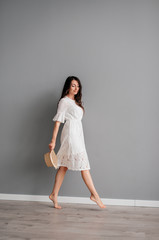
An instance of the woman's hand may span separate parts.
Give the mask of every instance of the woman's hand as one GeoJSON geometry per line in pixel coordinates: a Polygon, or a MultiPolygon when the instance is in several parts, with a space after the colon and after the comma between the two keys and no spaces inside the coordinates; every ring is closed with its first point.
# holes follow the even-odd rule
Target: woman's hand
{"type": "Polygon", "coordinates": [[[56,144],[55,141],[52,140],[49,145],[50,152],[54,149],[56,144]]]}

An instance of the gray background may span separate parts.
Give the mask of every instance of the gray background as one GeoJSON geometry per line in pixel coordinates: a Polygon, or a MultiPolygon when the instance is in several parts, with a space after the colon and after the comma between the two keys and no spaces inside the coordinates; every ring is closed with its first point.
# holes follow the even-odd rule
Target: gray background
{"type": "MultiPolygon", "coordinates": [[[[150,0],[146,1],[138,0],[134,1],[118,0],[114,1],[62,0],[55,1],[47,0],[5,0],[0,2],[0,117],[0,193],[29,194],[47,195],[51,192],[56,170],[45,166],[43,154],[49,151],[48,145],[51,139],[54,123],[52,119],[56,112],[56,105],[61,93],[65,79],[70,75],[76,75],[81,79],[83,90],[83,102],[86,112],[82,120],[86,146],[91,168],[90,172],[99,195],[104,198],[127,199],[159,200],[159,175],[158,171],[159,167],[159,98],[158,94],[159,84],[159,1],[150,0]]],[[[87,197],[91,195],[81,177],[81,173],[68,170],[58,196],[72,196],[87,197]]],[[[61,124],[55,151],[59,149],[60,135],[63,125],[61,124]]]]}

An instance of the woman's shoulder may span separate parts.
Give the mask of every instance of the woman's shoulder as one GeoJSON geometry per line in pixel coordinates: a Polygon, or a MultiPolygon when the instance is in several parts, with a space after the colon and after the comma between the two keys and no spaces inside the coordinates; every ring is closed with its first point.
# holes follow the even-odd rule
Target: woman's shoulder
{"type": "Polygon", "coordinates": [[[61,97],[59,101],[64,102],[62,101],[66,101],[66,99],[67,98],[63,97],[62,98],[61,97]]]}
{"type": "Polygon", "coordinates": [[[67,98],[66,97],[62,97],[59,101],[58,104],[67,106],[68,104],[67,98]]]}
{"type": "Polygon", "coordinates": [[[58,101],[62,103],[67,103],[68,102],[66,97],[63,97],[58,101]]]}
{"type": "Polygon", "coordinates": [[[72,106],[76,105],[75,100],[73,100],[69,98],[66,96],[62,97],[59,101],[59,103],[65,105],[70,106],[74,105],[72,106]]]}

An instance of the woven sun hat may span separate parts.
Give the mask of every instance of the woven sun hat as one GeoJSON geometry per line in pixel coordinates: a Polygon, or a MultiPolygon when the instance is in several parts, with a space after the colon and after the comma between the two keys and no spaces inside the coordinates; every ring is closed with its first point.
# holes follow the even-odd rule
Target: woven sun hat
{"type": "Polygon", "coordinates": [[[55,167],[55,169],[59,168],[57,166],[57,156],[54,150],[50,151],[52,152],[48,152],[44,154],[44,159],[47,166],[48,167],[55,167]]]}

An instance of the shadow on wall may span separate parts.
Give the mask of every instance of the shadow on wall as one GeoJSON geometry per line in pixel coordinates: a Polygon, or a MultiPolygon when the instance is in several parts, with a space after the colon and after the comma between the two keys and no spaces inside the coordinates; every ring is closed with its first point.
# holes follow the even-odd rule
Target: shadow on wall
{"type": "MultiPolygon", "coordinates": [[[[58,99],[53,99],[51,98],[57,94],[52,93],[40,97],[34,101],[28,99],[27,105],[20,109],[19,108],[18,123],[17,128],[15,131],[17,135],[13,137],[14,139],[12,146],[12,151],[8,151],[8,155],[6,157],[6,171],[3,176],[6,181],[6,185],[4,186],[5,192],[3,193],[26,194],[37,194],[48,195],[52,189],[53,185],[53,181],[57,170],[53,168],[49,168],[45,165],[44,158],[44,153],[48,152],[49,148],[48,146],[51,141],[54,123],[52,119],[56,112],[57,108],[57,103],[58,99]],[[8,179],[12,179],[10,185],[8,179]]],[[[62,125],[61,123],[56,142],[55,152],[57,152],[60,145],[60,137],[63,123],[62,125]]]]}

